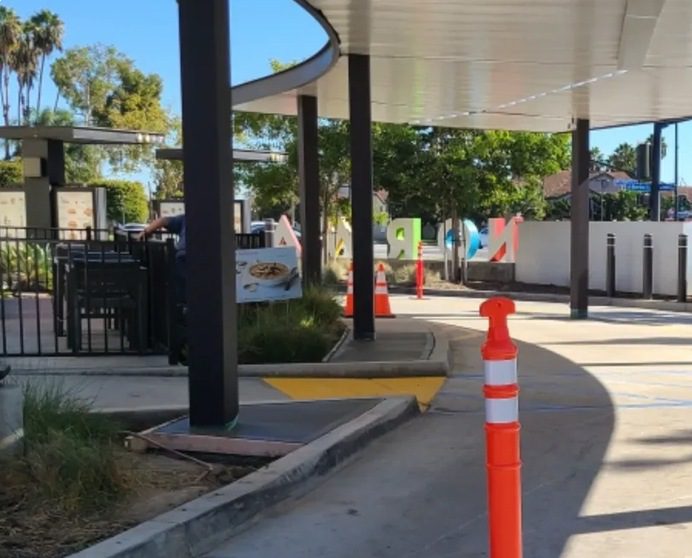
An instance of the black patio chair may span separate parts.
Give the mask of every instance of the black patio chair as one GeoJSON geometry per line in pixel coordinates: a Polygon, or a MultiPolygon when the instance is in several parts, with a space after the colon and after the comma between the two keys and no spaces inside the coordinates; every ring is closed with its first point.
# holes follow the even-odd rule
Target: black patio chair
{"type": "Polygon", "coordinates": [[[85,261],[75,260],[70,267],[68,279],[68,299],[69,317],[68,344],[76,353],[82,349],[82,321],[101,318],[108,322],[113,321],[121,332],[121,336],[127,336],[130,348],[142,352],[147,348],[148,332],[147,270],[137,262],[85,261]]]}

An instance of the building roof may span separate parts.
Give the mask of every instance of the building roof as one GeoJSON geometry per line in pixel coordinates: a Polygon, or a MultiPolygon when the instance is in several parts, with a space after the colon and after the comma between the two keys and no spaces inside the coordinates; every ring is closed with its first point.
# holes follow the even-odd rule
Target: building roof
{"type": "MultiPolygon", "coordinates": [[[[571,189],[571,178],[572,174],[570,168],[548,176],[543,179],[543,190],[545,199],[555,199],[569,194],[571,189]]],[[[592,172],[589,176],[589,180],[597,179],[601,177],[611,180],[630,180],[631,178],[627,173],[620,171],[610,171],[608,172],[592,172]]]]}
{"type": "Polygon", "coordinates": [[[573,130],[575,118],[589,118],[593,128],[687,117],[691,114],[688,91],[692,90],[692,4],[687,0],[515,0],[454,1],[388,0],[294,0],[308,10],[324,28],[328,41],[323,49],[307,61],[276,75],[233,87],[234,108],[238,110],[295,115],[297,95],[317,95],[320,117],[349,118],[347,54],[370,54],[371,70],[372,117],[375,121],[470,128],[549,131],[573,130]]]}
{"type": "Polygon", "coordinates": [[[164,135],[159,133],[106,128],[75,126],[0,126],[0,138],[16,140],[41,139],[62,141],[67,143],[88,144],[103,144],[126,145],[149,144],[161,144],[164,140],[164,135]]]}

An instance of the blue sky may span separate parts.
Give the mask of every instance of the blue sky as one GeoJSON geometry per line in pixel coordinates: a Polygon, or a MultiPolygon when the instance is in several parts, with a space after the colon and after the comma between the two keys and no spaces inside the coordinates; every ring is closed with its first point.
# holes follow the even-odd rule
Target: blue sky
{"type": "MultiPolygon", "coordinates": [[[[132,59],[141,70],[160,74],[165,82],[164,104],[178,113],[180,105],[177,23],[177,2],[173,0],[118,0],[111,2],[104,0],[0,0],[5,5],[14,9],[23,19],[42,9],[49,9],[59,14],[66,25],[65,44],[66,48],[98,43],[113,45],[132,59]]],[[[284,61],[301,60],[316,52],[325,41],[322,29],[299,7],[290,0],[231,0],[232,55],[232,81],[235,85],[270,73],[269,60],[274,58],[284,61]]],[[[622,142],[637,143],[645,139],[651,132],[651,125],[592,132],[591,146],[598,146],[603,153],[608,154],[622,142]]],[[[692,158],[686,155],[692,150],[692,122],[679,127],[680,148],[680,183],[692,183],[692,158]]],[[[664,181],[673,181],[673,126],[664,131],[670,153],[663,162],[662,177],[664,181]]],[[[55,89],[48,83],[44,90],[44,100],[55,99],[55,89]]]]}

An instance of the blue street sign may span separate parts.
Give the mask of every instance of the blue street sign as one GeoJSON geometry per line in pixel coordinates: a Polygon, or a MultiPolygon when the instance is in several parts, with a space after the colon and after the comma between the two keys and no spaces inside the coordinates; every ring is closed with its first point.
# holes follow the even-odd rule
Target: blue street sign
{"type": "MultiPolygon", "coordinates": [[[[625,190],[645,193],[649,193],[651,189],[651,183],[643,182],[632,180],[617,179],[612,182],[617,186],[625,190]]],[[[669,183],[659,183],[659,191],[673,191],[676,185],[669,183]]]]}

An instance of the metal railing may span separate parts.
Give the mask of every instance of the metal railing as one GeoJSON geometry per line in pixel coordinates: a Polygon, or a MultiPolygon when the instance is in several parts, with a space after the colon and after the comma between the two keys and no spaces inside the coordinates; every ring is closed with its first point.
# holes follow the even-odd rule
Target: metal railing
{"type": "Polygon", "coordinates": [[[122,354],[165,353],[167,349],[167,305],[165,299],[169,288],[166,267],[170,245],[160,241],[134,243],[120,238],[111,231],[85,229],[73,230],[0,227],[0,354],[7,356],[43,355],[122,354]]]}
{"type": "MultiPolygon", "coordinates": [[[[140,242],[134,235],[112,230],[80,229],[76,230],[0,227],[0,356],[106,355],[117,354],[167,354],[172,350],[171,325],[175,318],[173,265],[175,252],[175,236],[164,234],[140,242]]],[[[264,235],[236,234],[237,249],[254,249],[264,247],[264,235]]]]}

